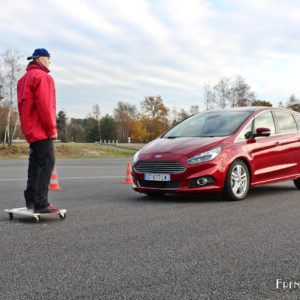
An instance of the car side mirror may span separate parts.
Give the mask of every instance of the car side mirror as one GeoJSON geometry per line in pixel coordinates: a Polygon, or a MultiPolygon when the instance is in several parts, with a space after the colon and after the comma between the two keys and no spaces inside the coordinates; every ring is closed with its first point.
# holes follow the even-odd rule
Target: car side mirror
{"type": "Polygon", "coordinates": [[[247,131],[249,132],[246,132],[244,136],[246,140],[250,140],[249,139],[253,138],[253,135],[251,131],[247,131]]]}
{"type": "Polygon", "coordinates": [[[270,136],[271,132],[272,131],[268,128],[257,128],[256,131],[256,135],[255,133],[254,137],[266,136],[270,136]]]}

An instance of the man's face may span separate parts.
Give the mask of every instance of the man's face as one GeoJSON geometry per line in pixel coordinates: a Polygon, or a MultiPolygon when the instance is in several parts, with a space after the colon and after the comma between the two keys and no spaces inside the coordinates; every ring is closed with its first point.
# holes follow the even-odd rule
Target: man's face
{"type": "Polygon", "coordinates": [[[48,68],[49,68],[50,64],[50,57],[42,56],[41,55],[38,59],[42,64],[48,68]]]}

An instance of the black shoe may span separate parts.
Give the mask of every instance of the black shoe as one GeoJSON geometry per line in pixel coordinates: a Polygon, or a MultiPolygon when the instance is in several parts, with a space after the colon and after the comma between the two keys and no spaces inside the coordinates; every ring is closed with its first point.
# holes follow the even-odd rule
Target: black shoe
{"type": "Polygon", "coordinates": [[[33,203],[31,204],[26,204],[26,208],[30,210],[33,210],[34,208],[34,204],[33,203]]]}
{"type": "Polygon", "coordinates": [[[52,205],[48,205],[50,206],[40,209],[34,209],[34,213],[56,213],[60,211],[61,210],[56,208],[52,205]]]}

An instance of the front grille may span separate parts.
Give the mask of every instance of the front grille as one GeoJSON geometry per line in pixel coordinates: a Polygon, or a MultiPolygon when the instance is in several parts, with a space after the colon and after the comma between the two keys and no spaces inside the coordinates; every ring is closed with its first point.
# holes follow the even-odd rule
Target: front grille
{"type": "Polygon", "coordinates": [[[173,174],[180,173],[184,172],[186,168],[180,163],[179,162],[171,161],[139,161],[135,166],[135,170],[136,172],[145,173],[162,173],[173,174]]]}
{"type": "Polygon", "coordinates": [[[170,182],[158,181],[148,181],[142,180],[138,182],[140,186],[140,187],[149,188],[167,189],[175,189],[179,187],[180,183],[181,182],[174,182],[168,181],[170,182]]]}

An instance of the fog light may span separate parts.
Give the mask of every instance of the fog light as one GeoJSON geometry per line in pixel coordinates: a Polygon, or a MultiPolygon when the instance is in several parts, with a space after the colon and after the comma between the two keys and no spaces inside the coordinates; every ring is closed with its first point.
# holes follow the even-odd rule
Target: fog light
{"type": "Polygon", "coordinates": [[[204,187],[212,185],[216,183],[216,180],[210,175],[206,175],[206,176],[195,178],[194,178],[190,180],[189,181],[188,187],[191,188],[197,188],[204,187]]]}
{"type": "Polygon", "coordinates": [[[207,184],[208,180],[205,178],[198,178],[200,179],[196,179],[198,180],[196,181],[199,186],[203,186],[207,184]]]}

